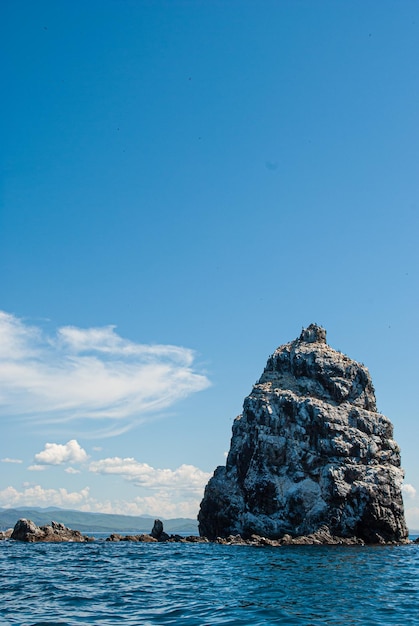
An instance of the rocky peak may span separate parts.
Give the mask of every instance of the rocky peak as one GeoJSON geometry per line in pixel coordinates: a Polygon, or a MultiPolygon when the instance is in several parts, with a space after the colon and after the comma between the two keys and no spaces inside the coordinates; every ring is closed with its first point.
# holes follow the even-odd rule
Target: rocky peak
{"type": "Polygon", "coordinates": [[[225,467],[218,467],[206,488],[199,515],[200,532],[210,538],[239,534],[246,536],[257,534],[276,539],[286,533],[294,536],[316,532],[321,526],[327,526],[333,534],[345,537],[354,535],[368,542],[402,540],[407,536],[401,492],[403,473],[400,467],[400,451],[393,437],[392,423],[377,411],[374,388],[367,368],[326,344],[326,330],[314,323],[302,331],[299,338],[278,348],[269,358],[261,377],[245,400],[242,413],[234,422],[230,449],[225,467]]]}
{"type": "Polygon", "coordinates": [[[299,342],[312,343],[322,343],[326,344],[326,330],[314,323],[309,325],[306,329],[303,328],[299,338],[299,342]]]}
{"type": "Polygon", "coordinates": [[[326,342],[326,330],[312,323],[308,328],[302,330],[300,338],[278,348],[269,358],[263,373],[256,386],[265,384],[264,390],[273,388],[287,390],[301,396],[315,397],[336,404],[347,402],[368,410],[376,411],[376,405],[375,394],[370,375],[366,367],[330,347],[326,342]]]}

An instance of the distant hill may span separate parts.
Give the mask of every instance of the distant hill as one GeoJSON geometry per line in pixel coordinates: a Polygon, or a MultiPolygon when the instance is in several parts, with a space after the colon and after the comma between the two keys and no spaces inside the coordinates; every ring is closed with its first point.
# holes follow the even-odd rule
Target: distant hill
{"type": "MultiPolygon", "coordinates": [[[[0,530],[5,530],[13,527],[20,518],[30,519],[39,526],[49,524],[53,521],[59,522],[70,528],[86,533],[105,532],[133,533],[138,534],[151,532],[154,518],[150,516],[135,516],[85,512],[49,507],[45,509],[39,508],[20,508],[0,508],[0,530]]],[[[165,532],[172,534],[185,534],[198,535],[197,521],[189,518],[162,519],[165,532]]]]}

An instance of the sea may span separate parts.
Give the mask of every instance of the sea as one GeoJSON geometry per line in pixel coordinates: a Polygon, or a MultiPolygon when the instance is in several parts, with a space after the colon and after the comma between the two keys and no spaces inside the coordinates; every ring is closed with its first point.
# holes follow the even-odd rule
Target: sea
{"type": "Polygon", "coordinates": [[[419,544],[396,546],[307,546],[257,547],[242,545],[110,542],[99,540],[90,543],[30,544],[6,540],[0,542],[0,624],[6,626],[79,626],[86,625],[119,626],[180,625],[184,626],[241,625],[252,626],[273,624],[314,626],[323,625],[401,626],[419,625],[419,544]]]}

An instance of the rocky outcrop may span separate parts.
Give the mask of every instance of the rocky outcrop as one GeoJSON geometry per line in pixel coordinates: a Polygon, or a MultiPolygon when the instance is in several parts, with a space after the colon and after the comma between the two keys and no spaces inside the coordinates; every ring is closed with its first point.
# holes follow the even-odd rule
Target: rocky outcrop
{"type": "Polygon", "coordinates": [[[280,347],[269,358],[263,374],[244,402],[243,412],[234,422],[230,449],[225,466],[218,467],[206,487],[198,518],[200,534],[212,539],[240,534],[245,539],[257,534],[271,540],[283,537],[312,536],[321,529],[330,537],[347,538],[355,537],[367,543],[400,542],[407,541],[408,530],[405,523],[401,488],[403,472],[400,466],[400,451],[393,437],[393,428],[388,418],[377,412],[374,388],[367,368],[328,346],[325,329],[313,324],[303,331],[298,339],[280,347]]]}
{"type": "Polygon", "coordinates": [[[157,519],[155,519],[151,534],[152,537],[159,541],[166,541],[171,537],[166,533],[164,531],[163,523],[161,520],[157,519]]]}
{"type": "Polygon", "coordinates": [[[238,545],[265,546],[276,547],[292,545],[364,545],[364,541],[360,538],[354,537],[342,538],[344,537],[333,536],[327,526],[322,526],[315,532],[308,535],[293,537],[287,533],[279,539],[272,539],[262,536],[254,534],[247,539],[243,539],[240,535],[231,535],[227,537],[217,537],[214,542],[225,545],[238,545]]]}
{"type": "Polygon", "coordinates": [[[123,541],[132,542],[153,543],[157,543],[158,541],[157,539],[148,534],[126,535],[122,535],[117,533],[113,533],[105,540],[108,542],[118,542],[123,541]]]}
{"type": "MultiPolygon", "coordinates": [[[[51,525],[37,526],[33,521],[25,519],[20,519],[15,525],[13,530],[4,531],[0,531],[0,540],[5,539],[11,539],[30,543],[39,542],[89,542],[94,541],[94,537],[82,535],[81,531],[68,529],[63,523],[51,522],[51,525]]],[[[105,540],[109,542],[131,542],[148,543],[169,542],[192,543],[207,543],[208,539],[194,535],[188,536],[183,536],[176,534],[168,534],[164,532],[163,523],[157,519],[154,523],[152,530],[150,534],[136,534],[122,535],[117,533],[113,533],[105,540]]]]}
{"type": "Polygon", "coordinates": [[[125,536],[115,533],[110,535],[110,537],[106,539],[106,541],[117,542],[122,541],[151,543],[164,542],[196,543],[204,543],[209,541],[205,538],[196,536],[183,536],[176,534],[172,534],[170,535],[164,532],[163,522],[157,518],[154,522],[152,530],[150,534],[126,535],[125,536]]]}
{"type": "Polygon", "coordinates": [[[38,527],[32,520],[20,519],[16,524],[10,538],[16,540],[26,542],[84,542],[91,541],[91,538],[83,535],[78,531],[69,529],[62,524],[52,521],[50,525],[38,527]]]}

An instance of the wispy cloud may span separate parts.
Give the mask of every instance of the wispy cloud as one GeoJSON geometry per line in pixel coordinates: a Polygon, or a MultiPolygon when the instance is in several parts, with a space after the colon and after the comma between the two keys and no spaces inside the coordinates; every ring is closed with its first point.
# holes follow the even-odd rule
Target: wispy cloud
{"type": "Polygon", "coordinates": [[[23,460],[6,457],[1,459],[1,462],[6,463],[18,464],[22,464],[23,462],[23,460]]]}
{"type": "Polygon", "coordinates": [[[81,470],[76,469],[71,466],[68,466],[64,471],[69,474],[77,474],[81,473],[81,470]]]}
{"type": "Polygon", "coordinates": [[[114,326],[83,329],[72,326],[60,327],[54,335],[46,335],[41,328],[26,323],[13,315],[0,311],[0,410],[5,414],[31,418],[35,415],[38,419],[58,423],[89,417],[91,427],[101,419],[112,423],[111,435],[125,431],[135,422],[142,421],[152,413],[170,407],[181,398],[210,386],[206,376],[193,370],[194,352],[186,348],[169,345],[144,345],[129,341],[118,335],[114,326]]]}

